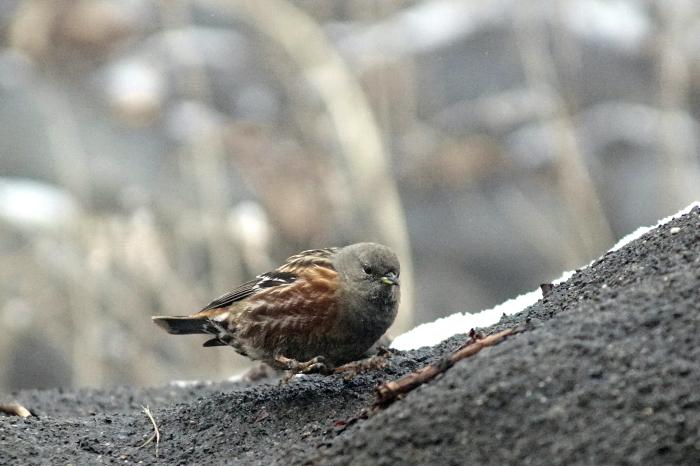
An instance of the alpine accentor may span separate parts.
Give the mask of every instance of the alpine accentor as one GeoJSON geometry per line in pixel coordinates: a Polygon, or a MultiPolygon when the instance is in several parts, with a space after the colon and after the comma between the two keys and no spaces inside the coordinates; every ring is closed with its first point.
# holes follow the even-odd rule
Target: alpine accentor
{"type": "Polygon", "coordinates": [[[399,262],[395,253],[388,247],[373,243],[358,243],[347,247],[310,250],[291,257],[279,268],[261,275],[215,300],[195,315],[184,317],[152,317],[155,323],[171,334],[210,334],[214,336],[204,346],[230,345],[239,353],[255,360],[260,360],[278,369],[290,369],[296,372],[337,366],[362,358],[370,347],[384,334],[396,317],[399,301],[399,262]]]}

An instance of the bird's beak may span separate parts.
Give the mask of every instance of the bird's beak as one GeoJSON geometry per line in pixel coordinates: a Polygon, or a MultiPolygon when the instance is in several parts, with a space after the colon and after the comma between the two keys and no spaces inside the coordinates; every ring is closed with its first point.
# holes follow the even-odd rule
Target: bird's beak
{"type": "Polygon", "coordinates": [[[398,286],[399,284],[398,276],[393,272],[388,272],[388,273],[380,278],[381,281],[387,284],[392,285],[398,286]]]}

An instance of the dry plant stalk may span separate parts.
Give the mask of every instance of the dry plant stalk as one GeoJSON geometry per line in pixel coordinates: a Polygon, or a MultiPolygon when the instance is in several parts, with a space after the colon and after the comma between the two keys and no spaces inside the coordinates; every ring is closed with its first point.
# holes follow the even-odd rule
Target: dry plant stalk
{"type": "Polygon", "coordinates": [[[152,442],[155,438],[156,444],[155,456],[158,457],[158,452],[160,437],[160,433],[157,425],[148,407],[142,407],[144,412],[152,423],[154,430],[154,434],[147,440],[141,445],[137,448],[141,448],[152,442]]]}
{"type": "Polygon", "coordinates": [[[433,378],[453,366],[458,361],[474,354],[486,347],[491,346],[499,342],[505,337],[513,333],[514,329],[511,328],[487,337],[481,332],[470,331],[468,340],[463,346],[438,362],[421,368],[396,380],[382,384],[377,387],[377,399],[374,404],[373,408],[382,408],[387,406],[397,399],[433,378]]]}
{"type": "Polygon", "coordinates": [[[0,404],[0,411],[9,415],[18,416],[24,418],[31,416],[31,412],[24,407],[18,403],[9,403],[5,404],[0,404]]]}

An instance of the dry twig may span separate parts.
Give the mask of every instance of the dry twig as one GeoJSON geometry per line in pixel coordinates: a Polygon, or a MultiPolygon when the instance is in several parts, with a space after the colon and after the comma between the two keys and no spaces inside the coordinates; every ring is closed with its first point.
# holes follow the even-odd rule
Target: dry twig
{"type": "Polygon", "coordinates": [[[541,284],[540,287],[542,294],[543,298],[545,298],[549,296],[553,293],[554,285],[551,283],[544,283],[546,284],[541,284]]]}
{"type": "Polygon", "coordinates": [[[514,332],[514,329],[508,329],[487,337],[481,332],[476,332],[472,329],[469,334],[469,338],[465,344],[457,350],[442,359],[436,363],[426,366],[396,380],[382,384],[377,387],[377,400],[375,401],[374,408],[386,407],[394,401],[453,366],[458,361],[476,353],[485,347],[494,345],[506,336],[514,332]]]}
{"type": "Polygon", "coordinates": [[[343,373],[347,373],[344,377],[347,381],[360,373],[365,371],[381,369],[387,365],[386,357],[382,355],[377,355],[370,358],[339,366],[334,368],[333,371],[336,374],[343,373]]]}
{"type": "Polygon", "coordinates": [[[154,428],[154,434],[147,440],[141,445],[137,448],[141,448],[152,442],[155,438],[156,442],[156,447],[155,456],[158,457],[158,450],[159,446],[160,434],[158,427],[148,407],[142,407],[144,412],[147,416],[151,422],[154,428]]]}

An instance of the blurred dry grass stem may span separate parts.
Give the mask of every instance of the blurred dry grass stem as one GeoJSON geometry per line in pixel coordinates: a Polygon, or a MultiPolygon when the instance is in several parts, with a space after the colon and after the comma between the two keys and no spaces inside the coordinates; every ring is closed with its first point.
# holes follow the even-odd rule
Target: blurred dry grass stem
{"type": "Polygon", "coordinates": [[[234,8],[243,13],[258,30],[282,48],[299,70],[321,95],[342,147],[347,166],[352,174],[352,187],[359,211],[368,213],[377,229],[378,240],[391,246],[397,251],[402,265],[402,300],[401,309],[391,332],[399,334],[411,328],[413,309],[413,273],[409,242],[403,210],[373,114],[361,88],[339,55],[329,43],[319,25],[291,3],[283,0],[199,0],[203,4],[224,8],[234,8]]]}
{"type": "Polygon", "coordinates": [[[523,67],[528,85],[539,93],[547,96],[554,105],[538,116],[541,125],[553,125],[553,131],[555,152],[554,169],[557,186],[567,207],[571,227],[562,234],[568,240],[565,248],[558,250],[552,249],[552,253],[566,256],[565,267],[573,268],[594,258],[613,242],[613,236],[594,184],[583,160],[570,110],[566,107],[566,101],[559,91],[562,87],[558,81],[554,60],[549,51],[549,39],[545,32],[541,11],[535,3],[525,2],[519,6],[515,31],[523,67]]]}

